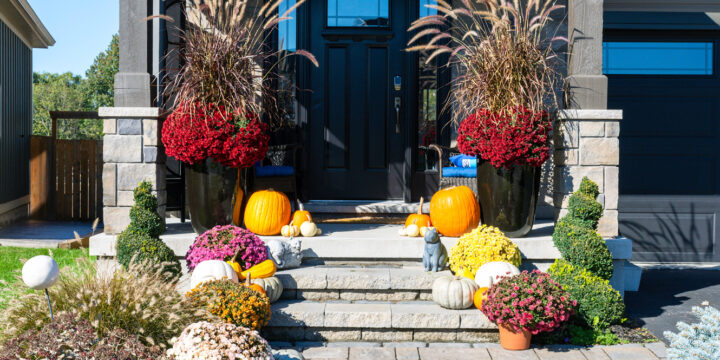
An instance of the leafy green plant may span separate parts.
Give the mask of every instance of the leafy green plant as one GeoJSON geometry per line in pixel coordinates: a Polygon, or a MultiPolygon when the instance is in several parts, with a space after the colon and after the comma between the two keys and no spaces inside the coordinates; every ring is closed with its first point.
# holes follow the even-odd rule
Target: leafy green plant
{"type": "Polygon", "coordinates": [[[583,178],[579,187],[578,191],[583,194],[587,195],[595,199],[598,197],[599,193],[599,186],[594,182],[587,177],[583,177],[583,178]]]}
{"type": "Polygon", "coordinates": [[[570,216],[581,221],[593,230],[597,229],[598,222],[603,213],[603,207],[595,198],[587,194],[581,192],[577,192],[570,196],[568,206],[569,216],[570,216]]]}
{"type": "Polygon", "coordinates": [[[579,302],[573,320],[581,325],[598,330],[605,330],[611,325],[621,323],[625,311],[625,307],[622,296],[610,286],[608,281],[595,275],[584,268],[575,266],[563,259],[558,259],[551,266],[548,271],[553,278],[579,302]]]}
{"type": "MultiPolygon", "coordinates": [[[[90,322],[100,338],[104,337],[117,328],[138,336],[143,343],[166,348],[171,338],[178,335],[186,326],[201,319],[205,313],[205,306],[195,305],[176,292],[176,283],[167,282],[160,270],[154,273],[147,271],[148,263],[131,263],[127,270],[119,268],[112,275],[105,269],[99,269],[95,266],[81,266],[82,271],[63,269],[58,282],[48,290],[54,311],[59,312],[71,312],[90,322]]],[[[11,300],[0,318],[0,336],[7,338],[16,337],[30,329],[38,329],[50,321],[47,309],[47,301],[44,294],[40,292],[33,293],[11,300]]]]}
{"type": "Polygon", "coordinates": [[[581,267],[602,278],[608,280],[612,277],[613,271],[612,255],[601,236],[594,230],[588,227],[583,226],[581,221],[571,217],[567,217],[558,221],[553,237],[554,242],[564,259],[574,266],[581,267]]]}
{"type": "Polygon", "coordinates": [[[700,319],[700,323],[689,324],[682,322],[677,323],[678,333],[667,331],[663,335],[671,341],[667,353],[669,359],[684,360],[693,360],[697,359],[708,360],[720,358],[720,311],[712,307],[698,307],[696,306],[692,308],[693,314],[700,319]]]}
{"type": "Polygon", "coordinates": [[[173,251],[160,238],[154,238],[142,233],[136,233],[126,230],[118,236],[118,240],[116,250],[116,255],[118,263],[127,269],[131,263],[146,263],[150,272],[160,271],[168,281],[175,281],[181,276],[182,272],[181,266],[173,251]]]}
{"type": "Polygon", "coordinates": [[[145,234],[152,237],[157,237],[165,231],[165,225],[163,220],[157,213],[158,204],[157,197],[152,194],[152,185],[148,180],[143,180],[133,191],[134,204],[130,210],[130,224],[128,228],[131,232],[139,234],[145,234]]]}

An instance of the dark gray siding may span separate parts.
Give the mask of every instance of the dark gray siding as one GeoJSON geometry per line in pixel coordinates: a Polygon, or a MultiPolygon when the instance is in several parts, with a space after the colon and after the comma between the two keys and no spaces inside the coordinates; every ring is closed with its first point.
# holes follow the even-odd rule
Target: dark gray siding
{"type": "Polygon", "coordinates": [[[30,138],[32,130],[32,52],[6,24],[0,21],[0,204],[9,201],[20,198],[29,194],[29,172],[30,138]]]}

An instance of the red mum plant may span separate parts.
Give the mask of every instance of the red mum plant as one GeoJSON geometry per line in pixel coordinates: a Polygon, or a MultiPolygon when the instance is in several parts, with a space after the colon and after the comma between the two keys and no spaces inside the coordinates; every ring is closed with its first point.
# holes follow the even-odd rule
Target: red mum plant
{"type": "Polygon", "coordinates": [[[483,109],[469,116],[461,122],[458,132],[458,149],[463,153],[480,157],[488,161],[497,168],[503,167],[508,168],[513,165],[527,165],[539,167],[549,158],[550,145],[549,144],[552,121],[547,111],[535,111],[522,107],[517,107],[496,111],[483,109]]]}
{"type": "Polygon", "coordinates": [[[531,273],[524,271],[518,275],[503,278],[489,289],[487,293],[487,299],[482,302],[481,311],[493,322],[510,328],[517,332],[527,331],[534,335],[543,332],[550,332],[557,328],[563,323],[569,320],[577,305],[577,301],[571,299],[570,294],[566,291],[546,273],[536,270],[531,273]]]}

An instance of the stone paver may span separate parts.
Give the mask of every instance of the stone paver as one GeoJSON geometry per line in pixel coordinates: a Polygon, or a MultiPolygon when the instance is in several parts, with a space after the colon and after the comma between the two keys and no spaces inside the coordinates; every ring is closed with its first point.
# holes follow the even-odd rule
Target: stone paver
{"type": "Polygon", "coordinates": [[[422,342],[385,342],[387,343],[383,343],[383,347],[404,348],[420,348],[425,347],[428,345],[426,343],[422,342]]]}
{"type": "Polygon", "coordinates": [[[656,359],[656,356],[648,349],[640,345],[631,344],[631,346],[612,346],[604,347],[603,349],[608,356],[609,356],[611,360],[627,360],[650,359],[656,359]]]}
{"type": "Polygon", "coordinates": [[[430,343],[429,342],[428,347],[433,348],[471,348],[471,344],[465,343],[430,343]]]}
{"type": "Polygon", "coordinates": [[[513,360],[537,360],[538,358],[533,349],[520,351],[511,351],[500,348],[489,348],[487,349],[492,359],[513,360]]]}
{"type": "Polygon", "coordinates": [[[456,311],[444,309],[432,302],[417,302],[413,303],[407,303],[393,304],[390,306],[392,313],[392,328],[405,328],[412,329],[416,328],[453,329],[457,329],[460,325],[460,313],[456,311]]]}
{"type": "Polygon", "coordinates": [[[387,328],[391,327],[391,317],[390,304],[354,304],[328,303],[325,308],[324,327],[353,328],[387,328]]]}
{"type": "Polygon", "coordinates": [[[667,353],[665,344],[661,342],[654,342],[656,343],[651,343],[645,344],[645,347],[650,350],[653,354],[659,358],[665,358],[667,357],[667,353]]]}
{"type": "Polygon", "coordinates": [[[546,346],[548,347],[534,349],[535,353],[540,360],[567,360],[586,360],[586,357],[583,355],[582,348],[573,346],[546,346]]]}
{"type": "Polygon", "coordinates": [[[400,347],[396,347],[395,350],[396,360],[420,360],[419,356],[418,349],[413,347],[412,348],[400,347]]]}
{"type": "Polygon", "coordinates": [[[390,348],[383,348],[375,347],[377,348],[367,347],[354,347],[350,348],[349,355],[349,360],[396,360],[394,349],[390,348]]]}
{"type": "Polygon", "coordinates": [[[303,351],[303,355],[306,360],[347,360],[349,353],[349,348],[331,347],[316,347],[314,348],[310,348],[303,351]]]}
{"type": "Polygon", "coordinates": [[[490,360],[491,358],[486,349],[461,349],[439,348],[422,348],[418,349],[421,360],[457,360],[462,359],[485,360],[490,360]]]}
{"type": "Polygon", "coordinates": [[[581,350],[583,354],[589,360],[610,360],[609,356],[599,347],[590,347],[592,348],[583,349],[581,350]]]}
{"type": "Polygon", "coordinates": [[[381,345],[380,343],[370,342],[332,342],[327,344],[328,347],[345,347],[349,348],[362,347],[367,348],[376,347],[380,347],[381,345]]]}

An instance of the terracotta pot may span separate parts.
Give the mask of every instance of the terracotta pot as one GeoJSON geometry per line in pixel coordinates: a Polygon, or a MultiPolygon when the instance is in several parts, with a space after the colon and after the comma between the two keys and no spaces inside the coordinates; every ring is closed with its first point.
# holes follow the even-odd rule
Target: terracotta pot
{"type": "Polygon", "coordinates": [[[525,350],[529,349],[532,334],[528,331],[516,332],[513,328],[500,324],[497,326],[499,327],[500,343],[502,347],[507,350],[525,350]]]}

